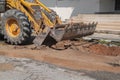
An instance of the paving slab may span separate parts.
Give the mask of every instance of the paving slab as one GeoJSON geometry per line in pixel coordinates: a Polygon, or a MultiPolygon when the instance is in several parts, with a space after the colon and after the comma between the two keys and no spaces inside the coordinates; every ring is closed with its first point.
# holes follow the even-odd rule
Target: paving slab
{"type": "Polygon", "coordinates": [[[120,35],[111,34],[99,33],[93,33],[95,34],[85,37],[83,38],[86,39],[96,39],[100,40],[101,39],[113,41],[118,42],[120,42],[120,35]]]}

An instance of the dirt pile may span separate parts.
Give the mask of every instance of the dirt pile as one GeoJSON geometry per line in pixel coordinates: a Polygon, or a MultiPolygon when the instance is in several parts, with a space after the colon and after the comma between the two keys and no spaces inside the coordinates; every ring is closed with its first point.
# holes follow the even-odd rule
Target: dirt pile
{"type": "Polygon", "coordinates": [[[103,45],[97,44],[95,45],[93,45],[89,47],[90,52],[95,53],[93,54],[103,55],[112,56],[116,56],[120,55],[120,47],[111,47],[103,45]]]}

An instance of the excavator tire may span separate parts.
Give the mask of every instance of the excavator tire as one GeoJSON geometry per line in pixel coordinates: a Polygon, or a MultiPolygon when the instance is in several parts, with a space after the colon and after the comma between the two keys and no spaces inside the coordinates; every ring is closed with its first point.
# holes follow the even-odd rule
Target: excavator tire
{"type": "Polygon", "coordinates": [[[11,10],[6,11],[3,16],[2,19],[2,33],[4,36],[4,38],[6,42],[11,44],[16,45],[27,44],[25,43],[29,42],[30,36],[31,38],[31,32],[32,34],[31,30],[30,23],[27,17],[28,16],[24,16],[26,15],[20,11],[19,11],[15,9],[11,9],[11,10]]]}

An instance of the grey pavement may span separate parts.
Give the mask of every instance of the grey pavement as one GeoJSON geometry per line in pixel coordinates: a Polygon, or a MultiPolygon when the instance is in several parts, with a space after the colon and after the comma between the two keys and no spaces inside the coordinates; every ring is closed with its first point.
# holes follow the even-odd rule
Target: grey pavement
{"type": "Polygon", "coordinates": [[[118,42],[120,42],[120,35],[111,34],[99,33],[93,33],[95,34],[85,37],[83,38],[86,39],[98,39],[98,40],[102,39],[105,40],[103,39],[108,40],[118,42]]]}
{"type": "MultiPolygon", "coordinates": [[[[19,58],[10,58],[2,56],[0,56],[0,64],[4,64],[2,65],[3,69],[5,70],[0,69],[0,80],[120,80],[120,74],[107,72],[97,72],[97,71],[95,72],[82,70],[80,71],[75,71],[63,68],[58,67],[53,65],[41,62],[32,60],[31,59],[19,58]],[[10,69],[10,67],[7,71],[7,68],[3,67],[4,65],[5,64],[10,64],[14,67],[10,69]]],[[[0,67],[1,69],[1,65],[0,67]]]]}

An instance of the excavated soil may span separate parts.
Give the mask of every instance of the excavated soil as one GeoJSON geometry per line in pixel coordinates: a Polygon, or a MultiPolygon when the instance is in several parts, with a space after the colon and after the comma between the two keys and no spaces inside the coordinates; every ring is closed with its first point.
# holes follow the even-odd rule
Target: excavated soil
{"type": "Polygon", "coordinates": [[[120,47],[111,47],[103,45],[97,44],[95,45],[93,45],[88,48],[89,50],[90,51],[95,54],[100,55],[112,56],[116,56],[120,55],[120,47]]]}
{"type": "Polygon", "coordinates": [[[63,41],[53,46],[49,47],[44,46],[37,48],[33,45],[29,45],[19,46],[10,45],[6,44],[3,42],[0,43],[0,55],[2,55],[10,57],[27,58],[44,62],[56,65],[60,67],[62,67],[77,70],[87,70],[98,71],[102,71],[115,72],[120,73],[120,48],[118,47],[109,47],[92,42],[78,41],[63,41]]]}

